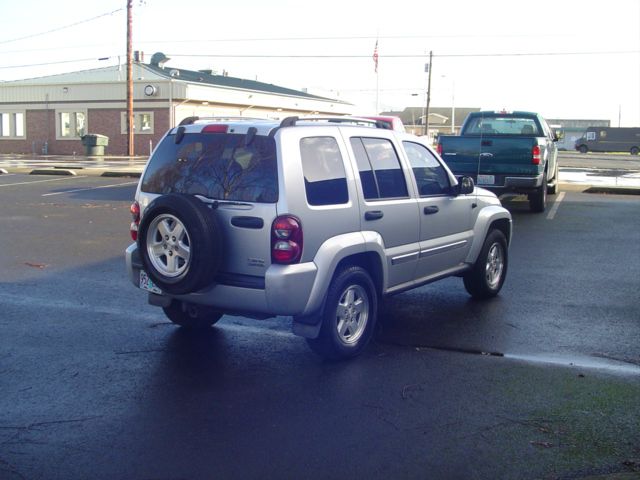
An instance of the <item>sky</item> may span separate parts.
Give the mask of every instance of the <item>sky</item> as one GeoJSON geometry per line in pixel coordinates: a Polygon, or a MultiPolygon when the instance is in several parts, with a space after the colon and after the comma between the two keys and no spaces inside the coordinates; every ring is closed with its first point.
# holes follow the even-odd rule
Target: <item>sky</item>
{"type": "MultiPolygon", "coordinates": [[[[528,3],[510,0],[400,0],[325,0],[321,1],[251,0],[222,2],[218,0],[133,0],[133,48],[144,52],[147,63],[153,53],[160,51],[170,57],[167,68],[209,69],[232,76],[263,81],[353,103],[354,113],[365,114],[425,105],[428,80],[425,68],[431,51],[431,107],[474,107],[489,110],[525,110],[538,112],[548,119],[606,119],[614,126],[640,126],[640,0],[539,0],[528,3]],[[377,41],[379,58],[378,71],[374,67],[373,53],[377,41]]],[[[23,0],[15,2],[2,1],[0,40],[0,82],[115,65],[126,61],[126,0],[23,0]]]]}

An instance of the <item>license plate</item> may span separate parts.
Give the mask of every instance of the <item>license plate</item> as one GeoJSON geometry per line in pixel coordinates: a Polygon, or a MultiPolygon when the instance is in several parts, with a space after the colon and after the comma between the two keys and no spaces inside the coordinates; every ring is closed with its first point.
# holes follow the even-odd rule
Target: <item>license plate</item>
{"type": "Polygon", "coordinates": [[[478,175],[477,178],[477,184],[480,185],[494,185],[495,183],[495,176],[493,175],[478,175]]]}
{"type": "Polygon", "coordinates": [[[153,282],[145,271],[140,270],[139,275],[139,285],[141,289],[157,294],[161,294],[162,292],[153,282]]]}

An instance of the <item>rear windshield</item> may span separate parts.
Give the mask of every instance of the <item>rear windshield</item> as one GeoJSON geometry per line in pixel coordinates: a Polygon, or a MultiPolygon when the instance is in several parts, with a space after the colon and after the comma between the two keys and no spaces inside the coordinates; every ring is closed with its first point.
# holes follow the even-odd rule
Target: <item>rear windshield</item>
{"type": "Polygon", "coordinates": [[[469,122],[464,131],[464,135],[508,135],[543,136],[537,123],[534,118],[528,117],[504,116],[479,116],[469,120],[469,122]]]}
{"type": "Polygon", "coordinates": [[[249,145],[245,145],[247,136],[243,134],[199,133],[197,134],[185,134],[179,144],[175,143],[175,135],[169,135],[163,140],[154,153],[146,170],[141,187],[144,192],[163,194],[173,193],[192,194],[199,194],[212,199],[249,202],[276,203],[278,198],[278,189],[275,141],[272,137],[255,135],[249,145]]]}

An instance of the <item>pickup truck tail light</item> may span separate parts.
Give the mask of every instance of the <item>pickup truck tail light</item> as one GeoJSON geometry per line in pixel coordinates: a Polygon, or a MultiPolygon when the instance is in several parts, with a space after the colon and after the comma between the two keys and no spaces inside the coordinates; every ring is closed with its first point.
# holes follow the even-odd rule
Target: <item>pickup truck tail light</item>
{"type": "Polygon", "coordinates": [[[140,220],[140,209],[139,205],[137,201],[136,201],[130,205],[130,210],[132,217],[132,221],[130,225],[130,233],[133,240],[137,241],[138,232],[138,228],[140,220]]]}
{"type": "Polygon", "coordinates": [[[437,146],[437,151],[438,155],[442,156],[443,154],[443,148],[441,143],[438,143],[437,146]]]}
{"type": "Polygon", "coordinates": [[[279,264],[291,264],[299,262],[302,254],[303,246],[303,236],[302,227],[299,219],[290,215],[284,215],[276,218],[272,224],[271,235],[271,249],[272,263],[279,264]]]}
{"type": "Polygon", "coordinates": [[[532,152],[532,164],[537,165],[541,164],[541,151],[540,147],[537,145],[533,147],[532,152]]]}

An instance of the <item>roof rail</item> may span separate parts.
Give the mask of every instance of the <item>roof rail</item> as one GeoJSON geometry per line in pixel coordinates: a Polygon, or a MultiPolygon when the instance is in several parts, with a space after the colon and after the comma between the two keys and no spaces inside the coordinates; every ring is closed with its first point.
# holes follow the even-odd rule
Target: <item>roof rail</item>
{"type": "Polygon", "coordinates": [[[200,121],[207,122],[237,121],[255,121],[272,122],[273,120],[262,118],[247,117],[235,116],[214,116],[204,117],[192,116],[184,119],[180,122],[179,126],[186,125],[190,125],[200,121]]]}
{"type": "Polygon", "coordinates": [[[293,116],[291,117],[287,117],[281,121],[279,128],[295,126],[299,122],[312,122],[316,121],[320,122],[337,123],[344,123],[360,125],[364,124],[378,128],[388,128],[384,123],[377,120],[357,117],[342,116],[312,117],[301,117],[293,116]]]}

